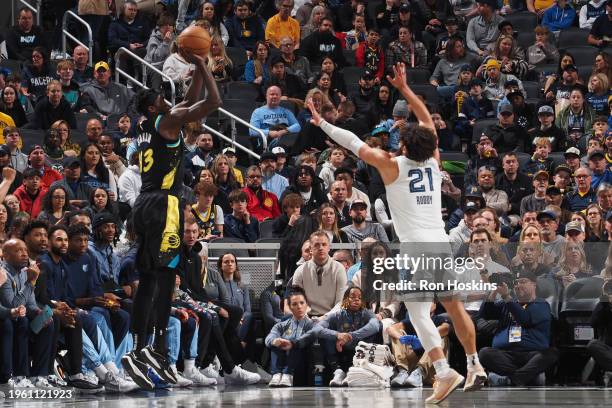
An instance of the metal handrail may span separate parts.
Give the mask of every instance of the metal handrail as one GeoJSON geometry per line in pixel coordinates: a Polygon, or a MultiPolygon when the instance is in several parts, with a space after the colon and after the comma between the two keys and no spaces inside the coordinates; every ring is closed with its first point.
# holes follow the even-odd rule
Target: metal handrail
{"type": "MultiPolygon", "coordinates": [[[[33,6],[28,2],[24,0],[17,0],[19,1],[17,2],[22,4],[36,14],[36,24],[40,26],[41,16],[41,5],[42,1],[40,0],[36,0],[36,7],[33,6]]],[[[16,20],[15,19],[15,1],[11,0],[11,13],[12,19],[11,24],[14,24],[16,20]]]]}
{"type": "Polygon", "coordinates": [[[204,123],[203,127],[210,132],[223,140],[224,140],[229,143],[257,159],[258,160],[260,159],[260,155],[259,155],[253,151],[245,147],[231,138],[225,135],[211,127],[205,124],[204,123]]]}
{"type": "MultiPolygon", "coordinates": [[[[124,47],[120,47],[115,54],[115,61],[119,61],[119,57],[120,53],[127,53],[131,57],[135,59],[140,62],[143,66],[148,68],[159,75],[170,83],[171,93],[171,100],[167,101],[173,106],[175,105],[175,85],[171,77],[164,73],[153,65],[131,51],[124,47]]],[[[146,85],[148,75],[144,75],[144,83],[142,83],[120,68],[118,62],[115,68],[116,82],[119,82],[120,76],[121,74],[127,79],[143,88],[148,89],[150,88],[146,85]]]]}
{"type": "Polygon", "coordinates": [[[93,36],[91,26],[83,19],[75,13],[69,10],[64,13],[62,21],[62,54],[66,55],[67,46],[66,41],[66,37],[68,37],[75,42],[80,45],[87,49],[88,53],[89,66],[93,66],[93,36]],[[83,25],[84,25],[87,30],[89,40],[88,42],[88,46],[83,43],[77,38],[74,36],[67,30],[68,26],[68,17],[72,17],[83,25]]]}
{"type": "Polygon", "coordinates": [[[228,111],[222,108],[219,108],[218,111],[223,114],[229,117],[232,121],[231,125],[233,130],[232,135],[232,139],[234,144],[239,145],[235,141],[235,121],[236,121],[252,129],[260,135],[262,139],[263,148],[264,152],[267,148],[267,140],[266,136],[262,130],[252,125],[248,122],[228,111]]]}

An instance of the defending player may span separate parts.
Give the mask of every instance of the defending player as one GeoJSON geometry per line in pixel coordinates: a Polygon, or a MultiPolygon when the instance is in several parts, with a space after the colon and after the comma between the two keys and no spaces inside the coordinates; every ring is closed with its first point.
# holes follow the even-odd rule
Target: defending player
{"type": "MultiPolygon", "coordinates": [[[[404,64],[398,64],[394,69],[394,77],[387,76],[388,81],[399,90],[411,107],[419,122],[415,128],[402,132],[400,150],[396,157],[383,150],[369,147],[353,133],[330,124],[321,118],[310,100],[307,105],[312,113],[311,123],[318,126],[337,143],[351,151],[367,163],[377,168],[385,184],[387,197],[395,230],[403,247],[414,243],[411,251],[403,252],[409,254],[414,253],[414,248],[448,246],[448,237],[444,229],[441,210],[441,173],[439,167],[439,154],[434,124],[430,114],[424,104],[408,86],[404,64]]],[[[419,292],[420,297],[427,293],[430,297],[406,302],[408,313],[418,335],[436,370],[436,378],[432,394],[425,402],[438,403],[445,399],[465,378],[450,368],[441,348],[441,338],[429,314],[432,292],[419,292]]],[[[461,301],[450,296],[440,298],[454,325],[455,331],[467,354],[468,377],[463,391],[471,391],[481,388],[488,378],[479,362],[475,342],[475,331],[474,326],[461,301]]],[[[431,282],[435,277],[429,276],[431,282]]]]}
{"type": "Polygon", "coordinates": [[[139,273],[139,286],[134,299],[132,322],[135,349],[122,358],[123,366],[138,385],[146,389],[153,389],[154,385],[147,373],[149,365],[161,378],[170,383],[177,383],[176,372],[167,361],[166,331],[170,313],[172,293],[175,285],[175,268],[178,264],[182,238],[183,216],[180,201],[183,171],[184,144],[181,135],[181,128],[185,123],[199,121],[221,106],[221,99],[214,79],[201,56],[186,53],[185,58],[196,66],[191,85],[186,93],[184,101],[170,109],[162,95],[153,90],[140,90],[136,96],[137,109],[146,118],[138,127],[138,146],[142,187],[133,209],[134,225],[140,246],[137,261],[139,273]],[[154,346],[147,346],[147,336],[150,323],[154,326],[154,346]],[[199,100],[200,93],[204,85],[208,94],[206,100],[199,100]]]}

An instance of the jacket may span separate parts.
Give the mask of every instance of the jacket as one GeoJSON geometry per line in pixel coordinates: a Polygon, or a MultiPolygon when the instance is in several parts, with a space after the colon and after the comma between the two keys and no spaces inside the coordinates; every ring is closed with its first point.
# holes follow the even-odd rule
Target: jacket
{"type": "Polygon", "coordinates": [[[232,214],[226,214],[224,217],[224,237],[241,239],[248,243],[254,243],[259,237],[259,223],[256,217],[250,214],[250,222],[247,226],[242,220],[237,218],[232,214]]]}
{"type": "Polygon", "coordinates": [[[251,16],[242,21],[236,16],[231,16],[225,23],[230,39],[229,45],[247,50],[253,51],[256,42],[264,40],[265,34],[263,27],[258,17],[259,16],[251,16]]]}
{"type": "Polygon", "coordinates": [[[146,46],[148,42],[151,31],[148,21],[137,15],[134,21],[129,25],[122,17],[111,22],[108,29],[108,46],[113,52],[122,47],[129,49],[130,44],[135,43],[140,43],[146,46]]]}
{"type": "Polygon", "coordinates": [[[486,128],[485,133],[492,141],[495,148],[500,156],[504,152],[515,151],[521,152],[525,151],[525,144],[527,137],[525,130],[521,127],[513,125],[504,128],[497,123],[486,128]]]}
{"type": "Polygon", "coordinates": [[[357,312],[351,312],[345,309],[341,309],[327,315],[327,317],[319,322],[319,326],[318,337],[322,339],[331,340],[335,341],[338,333],[347,333],[351,334],[352,340],[346,346],[353,349],[359,342],[377,334],[380,327],[380,323],[374,314],[370,310],[364,309],[357,312]]]}
{"type": "MultiPolygon", "coordinates": [[[[595,117],[595,112],[586,102],[583,106],[584,118],[584,135],[587,135],[591,133],[592,127],[595,117]]],[[[555,121],[555,125],[565,132],[567,134],[568,132],[570,111],[571,107],[569,105],[562,109],[559,113],[555,121]]]]}
{"type": "Polygon", "coordinates": [[[576,13],[574,9],[567,3],[564,9],[560,8],[558,4],[554,4],[553,6],[547,9],[544,13],[542,21],[542,26],[546,27],[552,31],[559,31],[570,27],[575,19],[576,13]]]}
{"type": "Polygon", "coordinates": [[[46,96],[40,99],[36,105],[34,115],[26,127],[33,129],[41,129],[45,130],[49,129],[53,123],[59,120],[64,120],[68,122],[71,129],[77,129],[76,116],[69,103],[62,97],[58,106],[54,107],[50,102],[47,96],[46,96]]]}
{"type": "Polygon", "coordinates": [[[41,27],[34,25],[29,33],[24,33],[18,26],[14,26],[6,32],[6,45],[8,57],[10,59],[25,61],[31,61],[31,54],[34,47],[41,46],[48,49],[44,33],[41,27]]]}
{"type": "Polygon", "coordinates": [[[540,47],[535,44],[527,48],[528,63],[532,65],[545,64],[551,64],[556,62],[559,57],[559,53],[557,48],[553,44],[547,43],[544,47],[540,47]]]}
{"type": "Polygon", "coordinates": [[[146,46],[147,51],[144,59],[151,63],[158,63],[163,62],[171,55],[170,48],[170,43],[165,42],[163,38],[159,29],[155,29],[151,34],[146,46]]]}
{"type": "Polygon", "coordinates": [[[76,200],[84,201],[88,202],[90,197],[91,187],[87,184],[80,181],[76,183],[76,190],[73,190],[73,188],[65,177],[61,179],[56,181],[51,184],[51,187],[58,185],[63,186],[67,194],[67,200],[71,201],[76,200]]]}
{"type": "Polygon", "coordinates": [[[87,97],[90,101],[94,111],[99,114],[107,116],[113,114],[118,114],[126,112],[131,101],[134,95],[133,91],[124,85],[110,81],[107,86],[102,86],[97,81],[93,80],[81,85],[82,97],[87,97]]]}
{"type": "Polygon", "coordinates": [[[330,32],[319,32],[317,31],[302,40],[300,47],[299,52],[310,61],[312,66],[320,66],[323,59],[327,56],[331,57],[338,67],[338,69],[342,68],[347,65],[346,60],[342,51],[341,41],[330,32]]]}
{"type": "Polygon", "coordinates": [[[355,65],[358,67],[363,67],[373,73],[379,80],[383,79],[385,72],[385,54],[383,49],[379,44],[373,49],[368,46],[367,42],[361,42],[355,51],[355,65]]]}
{"type": "Polygon", "coordinates": [[[20,211],[26,212],[30,215],[32,219],[36,218],[42,210],[42,205],[43,197],[46,195],[47,191],[46,187],[42,186],[39,190],[38,194],[33,198],[27,193],[25,189],[25,185],[21,185],[16,191],[15,189],[14,195],[19,199],[20,203],[20,211]]]}
{"type": "Polygon", "coordinates": [[[273,347],[272,342],[278,338],[290,340],[295,347],[300,348],[306,347],[313,343],[317,336],[318,328],[312,320],[306,316],[299,322],[293,318],[282,321],[275,324],[265,339],[265,343],[268,348],[273,347]],[[297,324],[302,325],[301,333],[300,337],[296,337],[296,332],[295,328],[297,324]]]}

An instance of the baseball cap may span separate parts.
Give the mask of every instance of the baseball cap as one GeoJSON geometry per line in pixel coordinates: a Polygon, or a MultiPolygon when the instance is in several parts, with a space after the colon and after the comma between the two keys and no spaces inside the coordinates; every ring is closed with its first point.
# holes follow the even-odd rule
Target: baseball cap
{"type": "Polygon", "coordinates": [[[108,71],[110,68],[107,62],[103,61],[100,61],[96,63],[94,67],[94,71],[96,71],[101,68],[102,68],[108,71]]]}
{"type": "Polygon", "coordinates": [[[483,84],[481,80],[477,78],[474,78],[470,81],[469,86],[470,88],[476,86],[483,86],[483,84]]]}
{"type": "Polygon", "coordinates": [[[499,112],[502,113],[514,113],[512,105],[508,103],[503,103],[505,104],[501,104],[500,107],[499,112]]]}
{"type": "Polygon", "coordinates": [[[115,224],[116,220],[114,216],[108,212],[104,211],[102,211],[94,216],[92,223],[92,229],[95,229],[103,225],[109,223],[111,223],[115,224]]]}
{"type": "Polygon", "coordinates": [[[512,97],[516,96],[519,96],[524,98],[524,96],[522,92],[520,90],[516,89],[511,92],[509,92],[506,96],[506,97],[509,101],[512,97]]]}
{"type": "Polygon", "coordinates": [[[481,190],[478,186],[471,186],[466,189],[464,196],[466,198],[470,197],[474,198],[478,198],[482,199],[483,197],[481,190]]]}
{"type": "Polygon", "coordinates": [[[603,150],[600,150],[599,149],[592,151],[588,156],[588,160],[591,160],[597,157],[604,159],[605,157],[603,150]]]}
{"type": "Polygon", "coordinates": [[[468,71],[472,72],[472,69],[470,65],[468,64],[463,64],[460,69],[460,72],[464,72],[468,71]]]}
{"type": "Polygon", "coordinates": [[[561,195],[561,191],[558,187],[554,186],[550,186],[552,187],[548,187],[546,191],[546,195],[552,196],[553,195],[561,195]]]}
{"type": "Polygon", "coordinates": [[[350,208],[351,210],[356,206],[361,206],[365,208],[367,208],[367,205],[365,201],[360,199],[355,199],[351,204],[350,208]]]}
{"type": "Polygon", "coordinates": [[[550,210],[545,210],[537,213],[536,220],[539,221],[544,218],[548,218],[556,220],[557,218],[557,214],[550,210]]]}
{"type": "Polygon", "coordinates": [[[30,150],[28,154],[29,155],[33,152],[37,150],[44,150],[42,146],[37,144],[38,145],[33,145],[30,150]]]}
{"type": "MultiPolygon", "coordinates": [[[[495,59],[491,59],[486,63],[485,68],[487,70],[489,70],[491,68],[497,68],[499,71],[500,67],[500,63],[495,59]]],[[[487,3],[483,1],[479,1],[479,3],[487,4],[487,3]]]]}
{"type": "Polygon", "coordinates": [[[382,133],[389,133],[389,130],[387,126],[383,125],[379,125],[372,130],[371,135],[372,136],[376,136],[382,133]]]}
{"type": "Polygon", "coordinates": [[[399,12],[411,12],[411,9],[410,4],[406,3],[402,3],[399,8],[399,12]]]}
{"type": "Polygon", "coordinates": [[[267,152],[269,151],[265,152],[260,156],[260,163],[261,163],[266,160],[269,160],[276,161],[276,155],[271,152],[267,152]]]}
{"type": "Polygon", "coordinates": [[[554,174],[555,176],[558,172],[562,171],[565,171],[569,173],[571,176],[572,172],[572,171],[569,166],[568,166],[564,164],[561,164],[555,167],[553,175],[554,174]]]}
{"type": "Polygon", "coordinates": [[[544,175],[547,178],[545,179],[549,179],[550,176],[548,172],[544,170],[538,170],[533,174],[532,179],[534,180],[540,176],[544,175]]]}
{"type": "Polygon", "coordinates": [[[62,164],[64,168],[70,168],[74,166],[75,164],[78,166],[80,166],[80,161],[78,157],[74,156],[66,156],[63,160],[62,164]]]}
{"type": "Polygon", "coordinates": [[[566,159],[568,155],[574,155],[578,157],[580,157],[580,150],[575,147],[571,147],[567,149],[564,154],[564,156],[566,159]]]}
{"type": "Polygon", "coordinates": [[[584,229],[583,225],[578,221],[572,221],[568,223],[567,223],[565,227],[565,232],[566,234],[571,231],[575,231],[583,233],[585,232],[584,229]]]}
{"type": "Polygon", "coordinates": [[[365,80],[371,80],[375,79],[375,77],[374,73],[369,70],[365,70],[362,75],[361,78],[365,80]]]}
{"type": "Polygon", "coordinates": [[[275,155],[286,155],[286,152],[284,148],[280,146],[276,146],[270,151],[275,155]]]}
{"type": "Polygon", "coordinates": [[[537,277],[533,271],[527,270],[522,270],[518,272],[517,271],[516,277],[517,281],[519,279],[528,279],[532,281],[533,282],[537,282],[537,277]]]}
{"type": "Polygon", "coordinates": [[[571,64],[567,65],[563,70],[564,71],[572,71],[577,72],[577,69],[575,65],[571,64]]]}
{"type": "Polygon", "coordinates": [[[476,202],[472,201],[466,201],[464,205],[463,206],[463,212],[465,213],[472,212],[476,212],[481,209],[480,208],[480,207],[476,202]]]}
{"type": "Polygon", "coordinates": [[[232,147],[227,147],[222,150],[222,154],[227,155],[236,155],[236,150],[232,147]]]}
{"type": "Polygon", "coordinates": [[[0,145],[0,155],[10,155],[10,148],[6,145],[0,145]]]}
{"type": "Polygon", "coordinates": [[[543,114],[550,115],[554,115],[554,110],[551,106],[547,105],[542,105],[538,110],[538,115],[545,115],[543,114]]]}

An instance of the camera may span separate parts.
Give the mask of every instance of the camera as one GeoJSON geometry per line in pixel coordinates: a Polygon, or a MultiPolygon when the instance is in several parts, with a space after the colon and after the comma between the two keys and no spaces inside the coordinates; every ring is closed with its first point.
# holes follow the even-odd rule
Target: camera
{"type": "Polygon", "coordinates": [[[489,281],[490,283],[494,283],[499,286],[500,284],[505,283],[510,290],[512,290],[514,286],[514,278],[512,274],[504,273],[494,273],[489,276],[489,281]]]}

